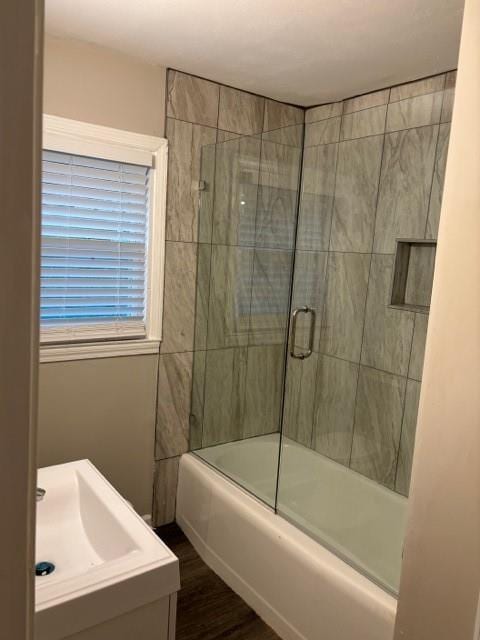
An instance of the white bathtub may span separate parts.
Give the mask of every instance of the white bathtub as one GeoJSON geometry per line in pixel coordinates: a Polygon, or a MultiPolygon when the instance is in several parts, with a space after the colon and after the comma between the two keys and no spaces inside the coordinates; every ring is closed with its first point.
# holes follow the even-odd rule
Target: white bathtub
{"type": "MultiPolygon", "coordinates": [[[[398,582],[405,517],[406,499],[292,441],[284,439],[277,509],[285,519],[208,466],[193,453],[181,458],[177,502],[177,521],[205,561],[285,640],[392,640],[397,599],[327,549],[328,546],[393,591],[398,582]],[[299,526],[309,531],[310,535],[303,533],[299,526]],[[319,545],[311,536],[324,542],[319,545]]],[[[274,434],[209,448],[198,452],[205,460],[268,503],[273,504],[279,441],[279,436],[274,434]]]]}

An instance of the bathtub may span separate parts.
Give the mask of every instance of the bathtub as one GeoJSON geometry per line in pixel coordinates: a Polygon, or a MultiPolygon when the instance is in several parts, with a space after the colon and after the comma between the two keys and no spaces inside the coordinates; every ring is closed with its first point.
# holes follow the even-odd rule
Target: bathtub
{"type": "Polygon", "coordinates": [[[278,516],[270,505],[274,506],[279,445],[278,433],[208,448],[181,456],[177,501],[177,521],[202,558],[233,589],[285,640],[392,640],[396,610],[396,598],[387,590],[395,591],[399,578],[406,507],[406,499],[302,446],[284,437],[283,443],[277,507],[278,516]]]}

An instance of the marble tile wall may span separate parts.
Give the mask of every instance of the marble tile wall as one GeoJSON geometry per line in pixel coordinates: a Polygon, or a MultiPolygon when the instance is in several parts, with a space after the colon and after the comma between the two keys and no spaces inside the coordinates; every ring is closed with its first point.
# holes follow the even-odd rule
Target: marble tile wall
{"type": "MultiPolygon", "coordinates": [[[[306,110],[306,130],[293,301],[298,305],[309,304],[318,310],[313,356],[304,363],[288,360],[284,431],[292,438],[407,496],[408,492],[428,318],[429,314],[389,307],[397,238],[433,239],[437,237],[455,85],[455,71],[336,103],[306,110]]],[[[410,304],[428,305],[433,267],[434,250],[427,255],[413,256],[408,289],[410,304]]]]}
{"type": "MultiPolygon", "coordinates": [[[[169,168],[167,205],[164,332],[159,364],[154,501],[155,525],[173,520],[179,456],[189,449],[275,431],[278,427],[282,388],[281,375],[286,323],[283,281],[291,276],[298,164],[303,153],[294,296],[299,305],[305,299],[317,309],[314,354],[304,362],[289,360],[284,428],[287,435],[405,495],[408,491],[428,315],[388,307],[396,237],[437,238],[455,85],[455,71],[306,111],[172,70],[168,71],[167,134],[169,141],[169,168]],[[305,121],[305,147],[301,149],[305,121]]],[[[299,342],[306,337],[306,327],[299,325],[299,342]]]]}
{"type": "Polygon", "coordinates": [[[284,324],[281,307],[288,304],[287,298],[274,306],[284,278],[288,278],[293,254],[297,186],[303,137],[304,110],[170,69],[167,76],[166,132],[169,143],[163,336],[159,362],[155,460],[154,523],[158,525],[173,521],[179,457],[190,448],[271,432],[278,429],[282,388],[284,324]],[[249,317],[252,295],[258,306],[254,321],[249,317]]]}

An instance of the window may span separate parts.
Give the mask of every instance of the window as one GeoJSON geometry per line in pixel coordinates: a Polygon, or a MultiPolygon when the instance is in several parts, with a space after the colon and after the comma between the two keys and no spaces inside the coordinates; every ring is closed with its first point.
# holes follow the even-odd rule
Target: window
{"type": "Polygon", "coordinates": [[[46,361],[153,352],[157,351],[161,333],[161,290],[164,252],[163,239],[166,181],[166,140],[45,115],[42,167],[42,217],[41,282],[40,298],[41,360],[46,361]]]}

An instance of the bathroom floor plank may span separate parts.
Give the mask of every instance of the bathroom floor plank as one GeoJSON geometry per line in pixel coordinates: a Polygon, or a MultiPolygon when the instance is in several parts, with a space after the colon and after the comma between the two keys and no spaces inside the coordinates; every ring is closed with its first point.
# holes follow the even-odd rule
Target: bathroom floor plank
{"type": "Polygon", "coordinates": [[[227,586],[201,559],[176,523],[158,528],[156,532],[159,536],[179,558],[182,587],[178,595],[177,616],[177,631],[176,640],[218,640],[222,639],[237,640],[279,640],[279,638],[238,595],[227,586]]]}

